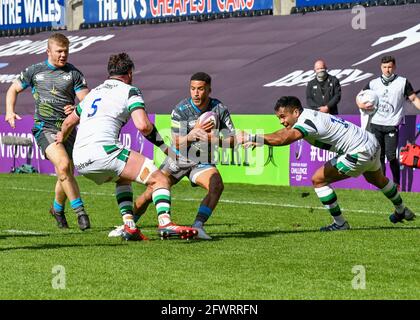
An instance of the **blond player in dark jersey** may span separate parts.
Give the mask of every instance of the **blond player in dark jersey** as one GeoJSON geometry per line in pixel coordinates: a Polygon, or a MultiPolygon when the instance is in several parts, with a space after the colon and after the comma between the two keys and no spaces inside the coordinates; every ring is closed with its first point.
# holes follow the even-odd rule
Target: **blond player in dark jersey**
{"type": "Polygon", "coordinates": [[[32,131],[38,145],[48,159],[53,163],[57,177],[55,188],[55,197],[50,212],[56,219],[59,228],[69,228],[64,212],[64,207],[67,197],[72,208],[77,216],[79,228],[83,230],[90,228],[90,222],[81,199],[79,188],[73,174],[73,165],[71,157],[75,137],[75,133],[63,144],[55,144],[55,137],[67,115],[73,111],[76,97],[79,101],[83,100],[89,91],[83,74],[76,68],[67,62],[69,54],[69,41],[67,37],[57,32],[48,38],[47,57],[45,61],[32,65],[25,69],[12,84],[6,94],[6,111],[5,120],[15,129],[15,121],[21,119],[19,115],[14,112],[18,94],[31,86],[35,103],[34,126],[32,131]]]}

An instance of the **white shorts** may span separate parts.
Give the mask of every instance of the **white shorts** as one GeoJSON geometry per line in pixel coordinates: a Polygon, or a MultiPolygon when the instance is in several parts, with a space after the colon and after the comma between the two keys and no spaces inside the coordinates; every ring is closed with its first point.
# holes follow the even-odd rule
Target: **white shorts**
{"type": "Polygon", "coordinates": [[[75,147],[73,151],[73,158],[75,167],[79,173],[99,185],[108,182],[114,182],[118,180],[128,160],[130,154],[130,150],[125,148],[121,145],[109,145],[107,146],[92,146],[80,148],[75,147]]]}
{"type": "Polygon", "coordinates": [[[330,160],[331,165],[333,166],[341,173],[351,177],[357,177],[365,172],[376,171],[381,168],[380,157],[381,149],[378,145],[372,152],[367,150],[359,152],[345,154],[337,156],[330,160]]]}

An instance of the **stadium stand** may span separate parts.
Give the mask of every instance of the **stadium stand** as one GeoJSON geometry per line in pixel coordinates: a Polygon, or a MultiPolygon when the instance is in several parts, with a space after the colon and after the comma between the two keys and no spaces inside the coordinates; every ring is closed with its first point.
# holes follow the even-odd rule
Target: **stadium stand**
{"type": "MultiPolygon", "coordinates": [[[[329,62],[330,72],[338,76],[343,87],[343,93],[340,114],[358,114],[353,99],[369,79],[378,74],[379,57],[382,53],[391,52],[399,60],[397,72],[405,75],[416,87],[420,82],[420,77],[413,66],[417,64],[417,44],[413,36],[418,28],[418,19],[420,7],[416,4],[402,6],[384,7],[379,6],[367,8],[368,30],[355,30],[350,27],[354,16],[349,10],[315,12],[305,15],[273,16],[269,15],[221,20],[217,19],[203,23],[188,20],[173,24],[168,29],[158,22],[141,25],[118,26],[111,24],[107,27],[85,29],[66,33],[74,43],[71,53],[71,61],[83,71],[91,87],[96,86],[103,77],[107,57],[116,50],[125,51],[132,55],[138,66],[138,84],[144,91],[149,107],[153,112],[167,114],[173,103],[183,97],[185,90],[183,85],[191,72],[201,69],[210,73],[215,79],[215,90],[220,98],[231,106],[232,113],[249,114],[257,113],[271,114],[274,102],[280,95],[291,94],[303,98],[306,84],[313,74],[310,67],[315,59],[321,57],[329,62]],[[294,33],[289,31],[292,24],[294,33]]],[[[0,55],[2,66],[0,70],[0,92],[4,97],[12,77],[28,64],[41,61],[39,41],[46,41],[47,32],[32,35],[0,39],[0,55]]],[[[21,95],[17,111],[22,114],[31,114],[34,108],[31,95],[21,95]]],[[[410,107],[408,114],[416,114],[414,107],[410,107]]]]}

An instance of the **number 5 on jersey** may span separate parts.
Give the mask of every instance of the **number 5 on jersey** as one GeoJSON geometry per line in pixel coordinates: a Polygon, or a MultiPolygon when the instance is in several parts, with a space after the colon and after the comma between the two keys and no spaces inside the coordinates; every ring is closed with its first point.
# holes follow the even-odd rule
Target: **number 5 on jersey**
{"type": "Polygon", "coordinates": [[[95,104],[101,100],[103,99],[99,98],[97,99],[95,99],[92,104],[90,108],[91,108],[91,109],[90,113],[88,113],[87,117],[91,117],[95,115],[98,109],[98,105],[95,104]]]}

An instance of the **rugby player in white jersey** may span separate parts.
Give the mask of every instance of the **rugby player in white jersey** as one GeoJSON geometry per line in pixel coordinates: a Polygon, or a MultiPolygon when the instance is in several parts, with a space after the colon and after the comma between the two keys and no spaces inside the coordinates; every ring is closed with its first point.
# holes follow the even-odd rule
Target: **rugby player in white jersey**
{"type": "Polygon", "coordinates": [[[126,52],[110,56],[108,64],[109,79],[91,91],[62,125],[62,129],[57,138],[58,144],[67,138],[74,126],[80,123],[77,134],[73,153],[74,163],[79,173],[98,184],[112,181],[116,183],[116,197],[124,224],[124,229],[120,236],[127,240],[142,240],[146,237],[141,233],[133,219],[133,193],[131,185],[133,181],[146,185],[153,190],[152,198],[157,210],[159,226],[157,231],[161,234],[174,235],[184,238],[194,237],[197,233],[194,228],[181,226],[172,223],[170,214],[171,204],[171,198],[169,180],[155,166],[151,160],[139,153],[125,148],[119,140],[119,134],[122,127],[128,122],[131,117],[137,129],[150,141],[162,149],[166,147],[155,126],[149,121],[141,91],[136,87],[132,85],[134,64],[126,52]]]}
{"type": "Polygon", "coordinates": [[[333,217],[333,223],[321,228],[321,231],[330,231],[345,230],[350,228],[349,224],[344,217],[337,202],[337,196],[329,184],[352,177],[356,177],[362,174],[367,181],[381,190],[388,199],[393,203],[395,210],[389,217],[391,222],[395,223],[414,219],[414,213],[405,206],[394,182],[385,177],[381,169],[380,156],[381,148],[374,135],[349,122],[331,115],[308,109],[303,109],[298,98],[291,96],[282,96],[275,105],[275,112],[284,128],[273,133],[261,135],[245,135],[241,133],[237,134],[238,143],[242,143],[246,146],[260,146],[264,144],[274,146],[288,145],[303,138],[309,143],[320,148],[336,152],[336,156],[317,170],[311,179],[316,193],[320,200],[333,217]]]}

